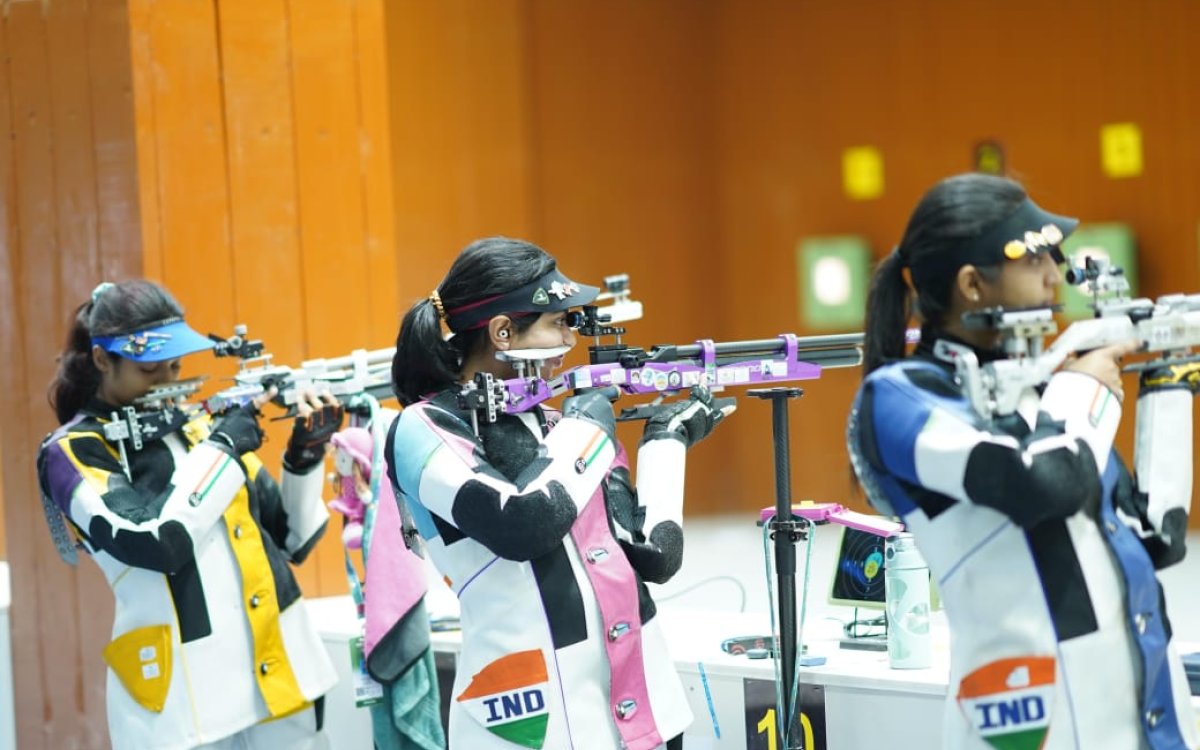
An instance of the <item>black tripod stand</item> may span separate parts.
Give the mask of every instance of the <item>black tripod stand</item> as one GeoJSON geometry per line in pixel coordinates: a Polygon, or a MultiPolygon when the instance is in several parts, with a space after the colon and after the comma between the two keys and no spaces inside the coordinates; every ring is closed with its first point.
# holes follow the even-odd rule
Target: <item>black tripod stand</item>
{"type": "Polygon", "coordinates": [[[779,639],[778,652],[781,661],[782,693],[781,715],[777,724],[784,750],[793,750],[799,746],[788,743],[786,738],[800,735],[794,731],[798,717],[794,715],[796,702],[793,688],[795,677],[797,638],[796,591],[796,542],[808,539],[807,521],[793,519],[791,508],[788,402],[805,394],[801,388],[782,387],[750,390],[749,395],[772,402],[772,419],[776,489],[776,515],[770,522],[771,535],[774,542],[778,595],[779,639]]]}

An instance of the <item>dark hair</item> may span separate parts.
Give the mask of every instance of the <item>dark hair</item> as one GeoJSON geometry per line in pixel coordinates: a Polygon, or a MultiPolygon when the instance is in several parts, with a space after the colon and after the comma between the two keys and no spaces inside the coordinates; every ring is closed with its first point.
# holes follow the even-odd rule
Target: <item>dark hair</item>
{"type": "MultiPolygon", "coordinates": [[[[392,387],[401,404],[406,406],[457,381],[465,357],[485,345],[488,334],[486,327],[456,333],[448,340],[444,339],[438,312],[429,298],[415,302],[403,319],[398,333],[392,367],[392,387]]],[[[525,241],[503,237],[490,237],[474,241],[460,252],[437,290],[444,311],[449,311],[485,298],[510,292],[550,272],[556,265],[554,258],[537,246],[525,241]]],[[[514,330],[521,332],[533,324],[539,316],[528,315],[513,318],[514,330]]]]}
{"type": "MultiPolygon", "coordinates": [[[[92,337],[118,335],[169,318],[183,316],[183,311],[178,302],[160,285],[147,280],[131,280],[97,288],[91,299],[78,307],[64,349],[59,356],[57,372],[49,387],[48,398],[60,424],[66,423],[93,397],[102,377],[92,358],[92,337]]],[[[108,354],[112,358],[119,361],[119,356],[108,354]]]]}
{"type": "MultiPolygon", "coordinates": [[[[943,179],[926,192],[912,213],[901,241],[897,248],[880,262],[873,275],[867,300],[863,371],[864,376],[888,361],[904,356],[905,329],[914,311],[921,320],[923,335],[942,326],[950,305],[954,281],[961,264],[945,266],[946,271],[920,279],[913,276],[916,297],[914,310],[912,294],[902,272],[905,267],[911,268],[930,256],[956,252],[962,240],[977,236],[1015,211],[1026,197],[1024,189],[1017,183],[1007,179],[973,172],[943,179]]],[[[994,278],[998,265],[979,268],[985,278],[994,278]]]]}

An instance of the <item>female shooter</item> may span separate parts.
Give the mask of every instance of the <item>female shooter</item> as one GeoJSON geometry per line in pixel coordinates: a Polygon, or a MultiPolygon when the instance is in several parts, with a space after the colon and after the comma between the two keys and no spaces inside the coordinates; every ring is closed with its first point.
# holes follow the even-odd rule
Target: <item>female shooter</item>
{"type": "Polygon", "coordinates": [[[1191,491],[1192,407],[1198,372],[1195,364],[1160,368],[1143,374],[1138,394],[1136,482],[1112,447],[1123,402],[1119,360],[1139,347],[1136,341],[1093,350],[1072,360],[1042,387],[1027,387],[1014,415],[985,419],[970,405],[949,353],[955,345],[986,363],[1003,357],[995,329],[968,326],[963,314],[998,306],[1010,310],[1053,304],[1060,281],[1061,243],[1078,222],[1040,210],[1011,180],[968,174],[943,180],[928,191],[914,210],[899,246],[879,265],[868,300],[864,378],[850,417],[848,436],[851,459],[872,504],[883,513],[900,515],[912,531],[940,587],[952,633],[951,672],[943,741],[947,748],[1034,747],[1126,750],[1198,747],[1188,687],[1172,638],[1156,570],[1182,558],[1191,491]],[[904,357],[904,332],[914,297],[922,337],[912,356],[904,357]]]}
{"type": "Polygon", "coordinates": [[[210,748],[227,749],[325,748],[327,744],[321,725],[321,697],[336,683],[336,675],[309,617],[288,564],[302,562],[326,528],[327,513],[321,500],[324,445],[340,423],[343,412],[333,399],[304,394],[284,458],[282,484],[276,483],[255,453],[262,440],[256,412],[273,390],[249,407],[235,408],[214,421],[206,413],[172,407],[137,412],[136,401],[152,389],[178,380],[182,357],[214,346],[184,323],[180,306],[166,290],[148,280],[99,285],[88,302],[79,307],[49,395],[61,426],[44,441],[36,462],[49,521],[63,556],[73,563],[74,554],[63,519],[106,576],[116,599],[113,639],[103,653],[109,667],[106,695],[110,737],[115,750],[210,748]]]}
{"type": "Polygon", "coordinates": [[[554,258],[527,242],[491,237],[464,248],[437,289],[407,312],[399,332],[393,370],[394,388],[405,408],[395,424],[388,453],[391,472],[437,567],[446,575],[462,606],[463,645],[451,702],[449,746],[464,749],[526,747],[606,749],[676,747],[691,715],[643,581],[666,582],[681,566],[683,484],[686,449],[708,435],[722,416],[706,393],[665,408],[647,422],[639,450],[636,489],[631,482],[624,451],[616,441],[612,405],[604,393],[592,391],[566,399],[561,414],[539,407],[520,414],[475,420],[458,402],[458,393],[481,372],[502,379],[517,377],[512,358],[534,356],[552,370],[575,343],[572,308],[592,302],[599,290],[574,283],[558,271],[554,258]]]}

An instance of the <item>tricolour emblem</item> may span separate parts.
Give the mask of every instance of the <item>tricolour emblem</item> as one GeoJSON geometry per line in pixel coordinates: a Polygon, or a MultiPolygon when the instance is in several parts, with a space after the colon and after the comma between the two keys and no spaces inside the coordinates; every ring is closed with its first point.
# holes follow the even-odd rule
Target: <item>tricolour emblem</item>
{"type": "Polygon", "coordinates": [[[986,742],[999,750],[1039,750],[1044,743],[1049,727],[1055,689],[1055,658],[1029,656],[999,660],[983,666],[962,679],[957,696],[958,704],[966,719],[986,742]]]}
{"type": "Polygon", "coordinates": [[[544,657],[540,650],[529,650],[506,655],[490,663],[474,675],[467,687],[456,699],[475,720],[495,735],[520,746],[537,749],[542,748],[546,736],[549,714],[547,705],[548,677],[544,657]]]}

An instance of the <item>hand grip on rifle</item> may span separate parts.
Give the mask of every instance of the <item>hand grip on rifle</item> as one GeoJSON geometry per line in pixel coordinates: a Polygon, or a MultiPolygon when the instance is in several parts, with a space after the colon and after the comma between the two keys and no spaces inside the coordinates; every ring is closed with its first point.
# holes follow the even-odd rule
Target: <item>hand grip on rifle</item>
{"type": "Polygon", "coordinates": [[[680,440],[689,448],[708,436],[724,418],[736,409],[736,403],[733,398],[715,399],[709,389],[699,384],[693,388],[688,399],[660,407],[654,415],[649,418],[643,432],[642,444],[653,440],[668,438],[680,440]]]}
{"type": "Polygon", "coordinates": [[[1065,365],[1064,370],[1082,373],[1093,377],[1110,390],[1121,402],[1124,398],[1124,392],[1121,380],[1121,358],[1139,351],[1141,344],[1136,338],[1090,350],[1065,365]]]}
{"type": "Polygon", "coordinates": [[[341,427],[346,409],[331,395],[327,393],[321,398],[310,392],[302,392],[298,407],[299,412],[294,422],[293,429],[283,460],[285,468],[293,474],[304,474],[323,461],[326,446],[332,437],[341,427]]]}
{"type": "Polygon", "coordinates": [[[210,434],[208,439],[221,445],[236,456],[255,451],[261,446],[264,433],[259,426],[257,409],[252,405],[238,405],[223,412],[210,434]]]}
{"type": "Polygon", "coordinates": [[[563,405],[563,416],[569,418],[576,418],[591,422],[598,426],[615,442],[615,419],[612,402],[620,395],[617,387],[610,387],[582,390],[576,394],[565,399],[563,405]]]}
{"type": "MultiPolygon", "coordinates": [[[[649,420],[662,412],[682,402],[668,403],[661,403],[661,396],[654,401],[630,407],[622,408],[617,417],[617,422],[649,420]]],[[[726,416],[736,410],[736,397],[729,396],[713,399],[715,407],[723,411],[726,416]]]]}

